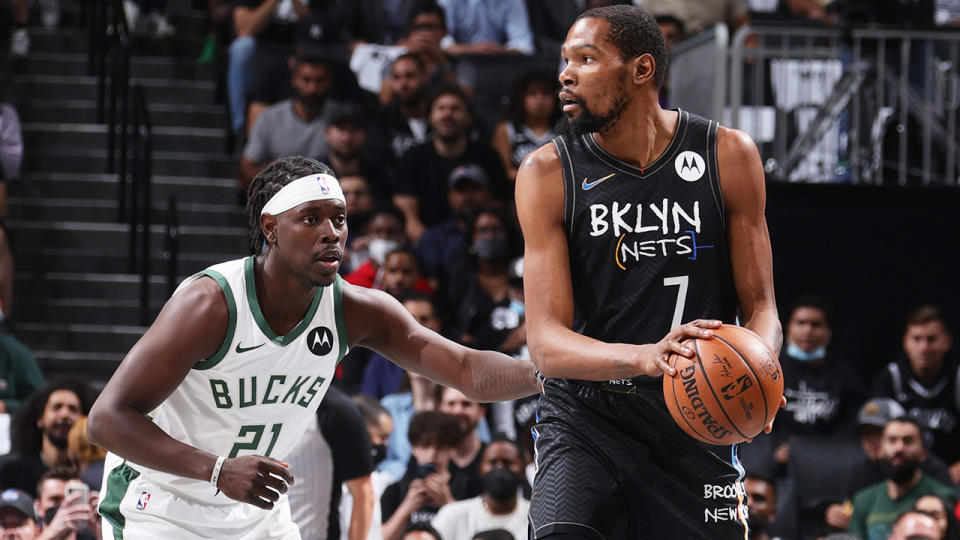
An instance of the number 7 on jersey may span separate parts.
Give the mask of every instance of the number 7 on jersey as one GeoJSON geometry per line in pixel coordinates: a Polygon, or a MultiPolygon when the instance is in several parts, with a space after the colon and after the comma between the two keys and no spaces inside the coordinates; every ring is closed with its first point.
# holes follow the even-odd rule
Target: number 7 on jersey
{"type": "Polygon", "coordinates": [[[677,300],[676,302],[670,329],[680,326],[682,319],[689,282],[689,276],[680,276],[664,278],[663,282],[665,287],[672,286],[678,286],[677,300]]]}

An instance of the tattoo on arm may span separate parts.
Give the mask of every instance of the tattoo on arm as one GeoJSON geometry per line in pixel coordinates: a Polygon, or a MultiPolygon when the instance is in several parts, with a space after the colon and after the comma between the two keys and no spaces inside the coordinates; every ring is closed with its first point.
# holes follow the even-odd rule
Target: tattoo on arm
{"type": "Polygon", "coordinates": [[[514,399],[534,394],[539,392],[539,386],[536,379],[535,368],[532,362],[512,359],[508,361],[495,357],[489,356],[474,363],[472,370],[472,387],[483,399],[498,400],[514,399]]]}

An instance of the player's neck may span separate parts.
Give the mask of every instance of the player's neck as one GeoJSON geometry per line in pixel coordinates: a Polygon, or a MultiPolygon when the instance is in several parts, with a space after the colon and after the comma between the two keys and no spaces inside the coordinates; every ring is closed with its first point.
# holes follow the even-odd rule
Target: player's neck
{"type": "Polygon", "coordinates": [[[679,114],[675,111],[663,110],[656,101],[649,102],[642,100],[637,100],[624,112],[620,120],[609,130],[595,135],[595,140],[604,150],[618,159],[642,169],[649,166],[666,151],[677,129],[679,114]]]}
{"type": "Polygon", "coordinates": [[[298,277],[290,274],[286,266],[279,260],[279,256],[272,254],[269,250],[254,260],[254,277],[257,301],[268,325],[278,336],[283,336],[297,326],[311,305],[316,288],[298,277]]]}

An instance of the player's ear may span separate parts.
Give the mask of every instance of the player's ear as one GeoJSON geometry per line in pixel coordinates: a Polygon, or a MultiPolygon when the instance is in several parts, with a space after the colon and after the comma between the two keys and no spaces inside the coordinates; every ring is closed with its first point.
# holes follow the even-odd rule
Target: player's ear
{"type": "Polygon", "coordinates": [[[645,53],[631,60],[631,70],[633,82],[639,86],[647,83],[655,79],[656,62],[650,53],[645,53]]]}
{"type": "Polygon", "coordinates": [[[267,244],[275,243],[277,231],[277,218],[271,214],[265,213],[260,215],[260,225],[264,235],[267,244]]]}

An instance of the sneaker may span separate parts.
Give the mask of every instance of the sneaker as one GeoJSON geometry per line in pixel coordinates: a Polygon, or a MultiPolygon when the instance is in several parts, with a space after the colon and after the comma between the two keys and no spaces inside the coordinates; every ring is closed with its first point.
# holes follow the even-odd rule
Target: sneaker
{"type": "Polygon", "coordinates": [[[29,35],[26,28],[15,28],[11,35],[10,48],[10,55],[14,57],[24,58],[28,55],[30,43],[29,35]]]}
{"type": "Polygon", "coordinates": [[[152,29],[152,34],[156,37],[166,37],[174,35],[176,31],[175,27],[159,12],[154,12],[149,15],[149,22],[152,29]]]}
{"type": "Polygon", "coordinates": [[[42,23],[45,28],[55,28],[59,25],[60,15],[60,7],[59,0],[39,0],[39,4],[41,13],[41,19],[42,23]]]}

